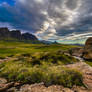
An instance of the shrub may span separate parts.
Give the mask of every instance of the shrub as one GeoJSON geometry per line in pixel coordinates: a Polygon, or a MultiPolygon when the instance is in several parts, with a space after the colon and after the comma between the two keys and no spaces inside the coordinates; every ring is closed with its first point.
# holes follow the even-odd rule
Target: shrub
{"type": "Polygon", "coordinates": [[[54,64],[60,64],[61,61],[61,64],[71,64],[77,62],[77,60],[71,56],[69,56],[59,53],[57,55],[57,52],[53,53],[47,52],[43,53],[40,53],[36,55],[33,56],[32,61],[32,62],[34,65],[39,64],[40,65],[42,63],[44,62],[42,61],[54,64]]]}
{"type": "Polygon", "coordinates": [[[82,81],[82,74],[79,72],[74,70],[70,70],[68,69],[62,68],[62,66],[55,65],[51,64],[53,65],[44,64],[40,66],[34,66],[30,67],[22,63],[16,62],[7,62],[6,64],[2,65],[1,70],[3,71],[0,71],[0,77],[2,77],[6,78],[10,81],[18,81],[24,83],[28,83],[33,84],[31,83],[36,83],[45,82],[43,83],[47,86],[55,84],[62,85],[66,87],[72,87],[73,85],[77,85],[81,86],[83,84],[82,81]]]}
{"type": "Polygon", "coordinates": [[[29,64],[33,66],[38,65],[42,65],[44,63],[53,64],[58,65],[67,64],[71,64],[77,62],[77,60],[71,56],[68,56],[61,53],[53,52],[55,53],[47,52],[43,52],[39,53],[35,53],[31,55],[32,54],[23,54],[16,57],[19,59],[15,60],[19,62],[20,61],[26,64],[29,64]]]}

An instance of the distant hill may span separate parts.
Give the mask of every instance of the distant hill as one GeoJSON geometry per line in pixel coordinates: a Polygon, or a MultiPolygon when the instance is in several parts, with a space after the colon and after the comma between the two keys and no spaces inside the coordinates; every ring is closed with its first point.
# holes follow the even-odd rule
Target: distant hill
{"type": "Polygon", "coordinates": [[[82,46],[84,46],[84,44],[79,44],[75,43],[77,44],[68,44],[71,45],[82,46]]]}
{"type": "Polygon", "coordinates": [[[32,34],[28,33],[21,33],[21,31],[19,30],[13,30],[11,31],[7,28],[0,28],[0,40],[12,40],[25,41],[30,41],[34,42],[38,41],[37,37],[32,34]]]}
{"type": "Polygon", "coordinates": [[[56,41],[54,42],[44,40],[39,41],[44,44],[49,44],[47,45],[54,44],[61,44],[57,42],[56,41]]]}

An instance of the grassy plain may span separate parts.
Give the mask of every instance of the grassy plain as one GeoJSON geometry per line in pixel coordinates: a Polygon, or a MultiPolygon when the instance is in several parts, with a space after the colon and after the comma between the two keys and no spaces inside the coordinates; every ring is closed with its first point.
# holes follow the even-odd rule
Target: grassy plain
{"type": "Polygon", "coordinates": [[[11,42],[7,41],[9,42],[0,41],[0,57],[3,57],[15,55],[19,54],[28,53],[43,52],[52,52],[52,53],[57,51],[60,50],[67,50],[71,48],[78,47],[74,45],[70,45],[56,44],[49,45],[41,44],[33,44],[21,42],[11,42]]]}
{"type": "Polygon", "coordinates": [[[82,75],[79,71],[75,70],[72,70],[67,68],[63,68],[63,65],[71,64],[79,61],[71,56],[66,55],[61,52],[66,51],[72,48],[78,47],[74,45],[70,45],[54,44],[50,45],[40,44],[33,44],[21,42],[8,42],[0,41],[0,58],[2,59],[7,57],[14,58],[16,59],[12,60],[7,61],[9,62],[4,62],[1,64],[0,65],[0,77],[6,78],[9,81],[14,81],[19,82],[33,84],[31,83],[36,83],[45,82],[43,83],[47,86],[55,84],[62,85],[66,87],[73,87],[71,86],[76,85],[80,86],[83,85],[82,80],[82,75]]]}

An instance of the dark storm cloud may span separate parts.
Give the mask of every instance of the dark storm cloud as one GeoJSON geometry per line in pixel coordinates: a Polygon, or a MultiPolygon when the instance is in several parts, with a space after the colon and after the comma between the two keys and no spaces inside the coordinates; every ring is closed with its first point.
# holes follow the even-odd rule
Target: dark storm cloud
{"type": "MultiPolygon", "coordinates": [[[[91,4],[92,6],[92,0],[15,0],[15,2],[14,6],[10,6],[10,5],[4,2],[5,3],[0,4],[0,22],[3,23],[9,24],[9,26],[10,26],[17,29],[21,29],[24,31],[28,31],[36,34],[40,39],[44,39],[48,40],[53,38],[59,40],[71,39],[72,37],[72,40],[78,37],[79,37],[79,34],[81,34],[85,32],[86,34],[89,33],[88,35],[90,35],[92,30],[92,9],[91,4]],[[77,36],[76,37],[74,36],[75,34],[77,36]],[[71,34],[72,34],[74,35],[70,35],[71,34]]],[[[84,34],[83,36],[85,36],[84,34]]]]}
{"type": "Polygon", "coordinates": [[[75,0],[68,0],[66,3],[67,8],[72,9],[70,10],[76,9],[77,5],[77,2],[79,1],[75,0]]]}

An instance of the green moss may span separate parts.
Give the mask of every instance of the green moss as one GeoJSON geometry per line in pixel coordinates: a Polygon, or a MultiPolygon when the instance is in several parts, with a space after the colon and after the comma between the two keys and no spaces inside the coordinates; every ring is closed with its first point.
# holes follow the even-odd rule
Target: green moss
{"type": "Polygon", "coordinates": [[[92,61],[85,61],[86,63],[92,67],[92,61]]]}

